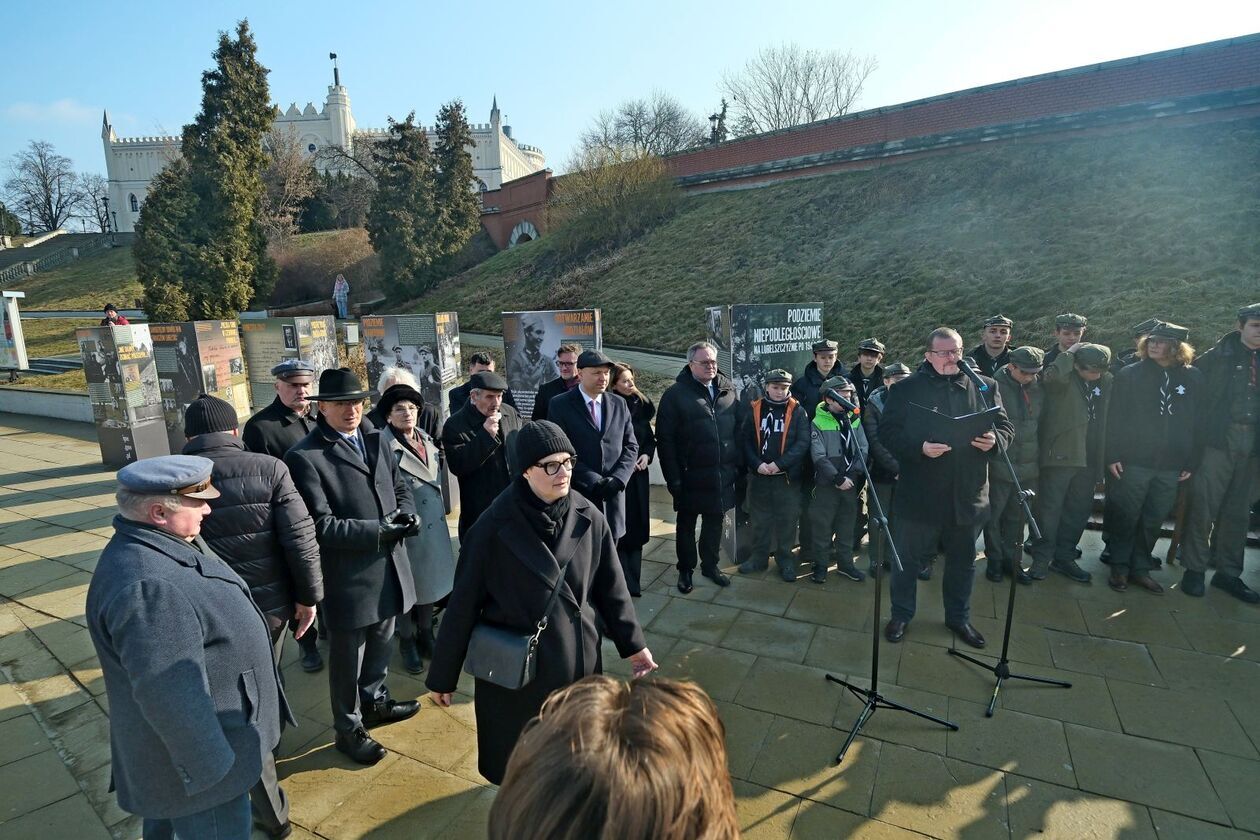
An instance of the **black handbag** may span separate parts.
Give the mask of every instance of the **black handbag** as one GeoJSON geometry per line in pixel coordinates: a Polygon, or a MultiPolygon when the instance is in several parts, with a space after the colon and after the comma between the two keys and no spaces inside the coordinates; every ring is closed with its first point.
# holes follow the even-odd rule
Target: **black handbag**
{"type": "Polygon", "coordinates": [[[478,621],[471,633],[464,663],[464,671],[474,677],[511,690],[518,690],[531,683],[536,674],[538,644],[541,635],[548,625],[550,613],[563,583],[569,560],[561,566],[557,581],[553,587],[541,618],[531,633],[478,621]]]}

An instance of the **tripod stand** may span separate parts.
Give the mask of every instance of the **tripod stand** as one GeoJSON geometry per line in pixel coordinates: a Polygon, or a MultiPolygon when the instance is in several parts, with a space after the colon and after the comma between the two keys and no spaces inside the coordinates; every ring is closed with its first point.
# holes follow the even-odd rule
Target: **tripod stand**
{"type": "MultiPolygon", "coordinates": [[[[874,584],[871,671],[869,688],[864,689],[846,680],[829,673],[824,678],[845,687],[857,698],[863,701],[863,707],[835,760],[835,764],[840,764],[863,727],[879,708],[905,712],[936,723],[955,731],[959,729],[957,724],[888,699],[878,691],[880,644],[881,640],[883,561],[876,557],[873,574],[874,584]]],[[[865,461],[856,450],[856,443],[851,436],[849,444],[850,455],[860,464],[869,491],[869,501],[872,508],[869,518],[872,534],[877,526],[887,545],[892,567],[900,573],[902,565],[890,532],[889,525],[881,502],[874,490],[874,485],[865,461]]],[[[850,423],[849,412],[845,411],[839,422],[850,423]]]]}
{"type": "MultiPolygon", "coordinates": [[[[1008,658],[1016,596],[1018,575],[1012,570],[1001,652],[997,665],[991,665],[953,647],[948,650],[950,654],[990,671],[997,679],[986,712],[986,717],[993,717],[1004,680],[1016,679],[1068,688],[1072,687],[1070,682],[1016,673],[1010,670],[1008,658]]],[[[1041,540],[1042,535],[1030,507],[1029,501],[1035,494],[1021,485],[1006,448],[1001,448],[1000,453],[1008,474],[1015,487],[1017,499],[1023,510],[1033,541],[1041,540]]],[[[991,408],[990,402],[986,396],[987,386],[977,388],[984,409],[991,408]]],[[[1018,551],[1011,562],[1018,565],[1021,561],[1018,551]]],[[[992,427],[996,437],[996,425],[992,427]]]]}

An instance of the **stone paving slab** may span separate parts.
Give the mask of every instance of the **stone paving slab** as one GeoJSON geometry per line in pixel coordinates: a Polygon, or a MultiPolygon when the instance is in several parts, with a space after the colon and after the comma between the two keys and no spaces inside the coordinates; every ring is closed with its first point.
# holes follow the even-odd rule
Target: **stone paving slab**
{"type": "MultiPolygon", "coordinates": [[[[982,714],[994,681],[990,673],[947,654],[957,641],[943,626],[939,579],[920,585],[919,612],[903,645],[881,647],[880,689],[888,698],[960,723],[958,733],[895,710],[882,709],[869,721],[843,765],[832,762],[861,702],[823,676],[830,671],[863,687],[869,684],[873,586],[830,575],[825,585],[781,582],[774,564],[762,574],[739,575],[723,590],[697,574],[695,591],[685,597],[676,590],[673,514],[667,499],[654,490],[652,539],[645,548],[639,615],[664,675],[697,680],[713,697],[723,721],[741,829],[748,838],[918,837],[1225,838],[1260,832],[1255,786],[1260,766],[1260,611],[1212,589],[1204,599],[1188,599],[1174,588],[1180,570],[1156,572],[1169,594],[1114,593],[1105,586],[1097,533],[1086,534],[1084,566],[1095,573],[1095,585],[1084,587],[1057,576],[1019,590],[1010,656],[1013,671],[1070,680],[1071,690],[1008,680],[993,719],[982,714]]],[[[102,468],[91,427],[0,416],[0,837],[137,838],[140,820],[120,810],[109,791],[108,701],[83,619],[83,598],[114,513],[112,472],[102,468]]],[[[375,768],[358,767],[332,748],[326,672],[303,673],[292,641],[283,660],[286,691],[301,725],[284,733],[279,764],[298,838],[482,837],[495,790],[478,775],[470,679],[462,678],[454,707],[442,710],[425,701],[415,719],[376,730],[391,754],[375,768]]],[[[972,599],[973,622],[990,640],[979,659],[997,662],[1009,588],[979,578],[972,599]]],[[[401,673],[396,656],[389,683],[396,697],[424,696],[423,679],[401,673]]],[[[608,644],[604,658],[609,673],[627,673],[608,644]]],[[[1247,580],[1257,586],[1257,552],[1250,551],[1247,580]]]]}

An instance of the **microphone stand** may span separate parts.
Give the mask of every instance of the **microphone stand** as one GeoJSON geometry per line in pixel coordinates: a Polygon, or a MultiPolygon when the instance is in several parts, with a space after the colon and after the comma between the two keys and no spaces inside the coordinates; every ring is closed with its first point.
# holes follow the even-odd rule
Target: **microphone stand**
{"type": "MultiPolygon", "coordinates": [[[[993,717],[1004,680],[1016,679],[1067,688],[1071,688],[1071,682],[1011,672],[1009,665],[1009,649],[1016,598],[1018,576],[1012,569],[1005,622],[1002,646],[999,661],[993,666],[952,646],[949,650],[950,654],[990,671],[997,679],[986,712],[986,717],[993,717]]],[[[1000,446],[1000,453],[1007,472],[1015,488],[1018,500],[1024,512],[1033,542],[1040,540],[1042,535],[1030,507],[1029,500],[1035,495],[1034,491],[1022,488],[1006,448],[1000,446]]],[[[986,410],[993,406],[984,394],[989,388],[970,371],[973,382],[976,386],[982,405],[986,410]]],[[[1022,568],[1022,546],[1012,561],[1022,568]]],[[[960,363],[960,367],[966,375],[969,369],[960,363]]],[[[995,423],[991,427],[996,439],[997,432],[995,423]]]]}
{"type": "MultiPolygon", "coordinates": [[[[825,674],[825,679],[845,687],[857,698],[863,702],[863,707],[835,759],[835,764],[840,764],[861,730],[878,709],[889,709],[905,712],[936,723],[955,731],[960,728],[957,724],[888,699],[878,691],[881,627],[883,563],[877,560],[873,571],[874,587],[871,672],[869,688],[865,688],[829,673],[825,674]]],[[[868,500],[870,505],[869,518],[872,528],[878,527],[888,547],[892,568],[901,573],[903,569],[882,504],[874,490],[868,466],[857,450],[855,438],[850,437],[848,448],[853,459],[861,463],[863,476],[869,489],[868,500]]],[[[845,411],[839,422],[849,422],[850,409],[845,411]]]]}

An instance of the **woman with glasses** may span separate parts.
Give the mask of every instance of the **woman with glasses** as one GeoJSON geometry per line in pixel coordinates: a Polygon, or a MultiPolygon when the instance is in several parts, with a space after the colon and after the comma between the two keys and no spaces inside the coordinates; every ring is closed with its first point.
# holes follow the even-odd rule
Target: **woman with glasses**
{"type": "Polygon", "coordinates": [[[580,494],[569,493],[575,450],[563,431],[550,421],[528,422],[515,437],[515,460],[522,470],[469,530],[461,548],[454,587],[439,632],[426,683],[436,704],[450,707],[473,630],[480,622],[523,634],[532,632],[545,617],[546,623],[539,636],[535,679],[518,689],[508,689],[486,679],[476,679],[473,699],[477,725],[479,770],[490,783],[501,784],[509,756],[526,722],[537,715],[549,693],[602,670],[600,639],[596,615],[621,656],[627,659],[634,677],[645,675],[657,667],[646,644],[619,564],[612,535],[602,514],[580,494]],[[558,594],[545,615],[553,587],[559,582],[558,594]]]}
{"type": "Polygon", "coordinates": [[[422,395],[413,387],[400,384],[387,388],[376,406],[385,420],[387,432],[382,435],[386,447],[411,491],[420,521],[419,533],[406,539],[405,544],[415,585],[415,607],[397,620],[396,629],[404,667],[409,673],[416,674],[423,672],[422,655],[432,656],[433,644],[432,627],[434,607],[450,593],[453,585],[455,561],[445,517],[445,507],[441,490],[441,454],[433,438],[417,424],[424,405],[422,395]]]}

